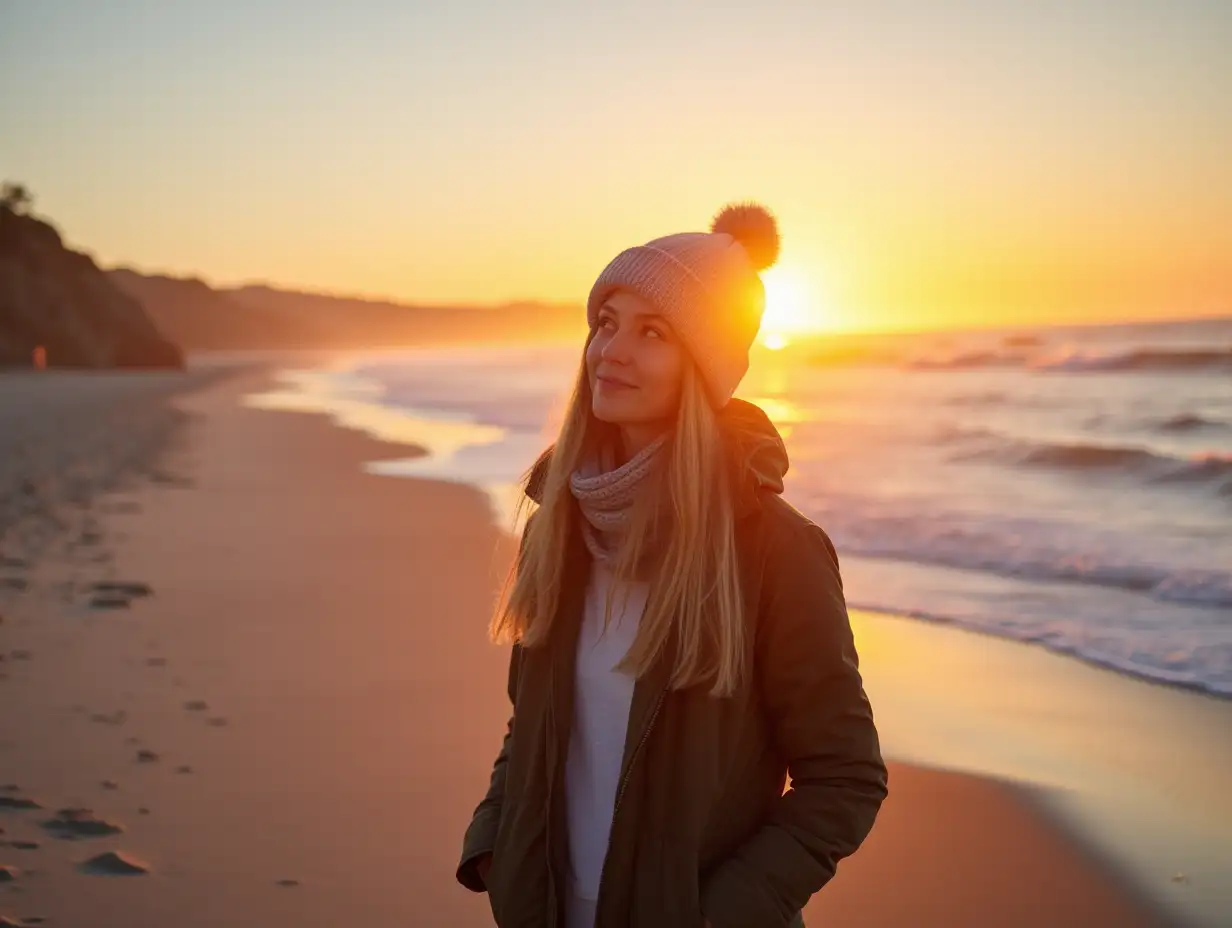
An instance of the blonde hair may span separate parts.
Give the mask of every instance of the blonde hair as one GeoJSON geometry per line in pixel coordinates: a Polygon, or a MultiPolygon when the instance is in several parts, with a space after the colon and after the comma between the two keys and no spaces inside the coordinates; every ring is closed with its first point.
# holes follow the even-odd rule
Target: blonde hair
{"type": "MultiPolygon", "coordinates": [[[[611,567],[620,587],[632,580],[647,580],[651,591],[634,641],[618,668],[640,677],[649,670],[675,628],[678,648],[669,686],[677,689],[710,681],[712,696],[733,694],[744,673],[747,647],[736,549],[733,489],[717,415],[709,403],[702,378],[691,363],[687,363],[673,432],[663,451],[662,463],[639,491],[630,519],[628,534],[611,567]],[[653,565],[639,574],[638,566],[648,561],[653,565]],[[654,544],[653,558],[645,558],[654,544]]],[[[564,419],[546,467],[538,508],[527,522],[518,556],[508,576],[490,626],[491,639],[532,648],[546,643],[557,614],[567,569],[566,546],[581,516],[569,484],[571,474],[605,442],[614,440],[615,427],[593,417],[589,381],[584,362],[580,367],[564,419]]]]}

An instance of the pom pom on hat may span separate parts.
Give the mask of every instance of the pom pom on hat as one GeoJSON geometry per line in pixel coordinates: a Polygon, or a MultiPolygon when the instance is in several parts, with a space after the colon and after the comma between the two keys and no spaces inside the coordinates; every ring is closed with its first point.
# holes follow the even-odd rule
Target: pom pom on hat
{"type": "Polygon", "coordinates": [[[742,245],[752,265],[759,272],[772,266],[778,258],[780,245],[777,223],[773,215],[764,207],[755,203],[739,203],[725,206],[714,219],[711,225],[711,233],[726,233],[742,245]]]}

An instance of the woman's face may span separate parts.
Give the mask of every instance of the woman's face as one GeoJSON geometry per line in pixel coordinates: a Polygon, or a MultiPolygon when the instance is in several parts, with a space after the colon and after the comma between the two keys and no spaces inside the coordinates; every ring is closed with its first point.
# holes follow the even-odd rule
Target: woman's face
{"type": "Polygon", "coordinates": [[[597,419],[620,426],[644,425],[673,419],[680,401],[686,351],[668,324],[651,304],[633,293],[619,290],[607,299],[599,311],[594,332],[586,352],[586,366],[592,393],[592,410],[597,419]]]}

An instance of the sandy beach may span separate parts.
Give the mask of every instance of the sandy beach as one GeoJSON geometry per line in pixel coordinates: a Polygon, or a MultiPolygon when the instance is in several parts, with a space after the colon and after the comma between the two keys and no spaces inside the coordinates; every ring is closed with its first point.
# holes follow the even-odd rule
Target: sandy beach
{"type": "MultiPolygon", "coordinates": [[[[462,832],[485,785],[508,711],[504,690],[505,652],[485,640],[486,615],[513,543],[493,525],[486,496],[467,486],[373,475],[362,465],[408,454],[318,416],[250,408],[242,400],[269,385],[269,370],[248,366],[223,376],[216,369],[182,375],[21,375],[0,379],[0,447],[6,523],[0,554],[0,913],[13,923],[63,926],[490,925],[485,898],[465,891],[452,879],[462,832]]],[[[1232,720],[1228,702],[1131,681],[1032,648],[900,619],[855,612],[853,621],[891,766],[890,797],[869,841],[805,911],[808,925],[1089,926],[1217,925],[1227,890],[1214,855],[1227,839],[1229,749],[1213,735],[1232,720]],[[1100,849],[1151,831],[1158,836],[1141,854],[1117,860],[1100,849]]]]}

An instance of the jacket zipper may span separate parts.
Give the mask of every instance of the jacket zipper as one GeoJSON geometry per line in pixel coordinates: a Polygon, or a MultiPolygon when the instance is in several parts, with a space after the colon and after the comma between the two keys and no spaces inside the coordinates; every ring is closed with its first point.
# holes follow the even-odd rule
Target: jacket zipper
{"type": "Polygon", "coordinates": [[[661,709],[667,691],[665,687],[659,695],[650,719],[630,758],[630,762],[620,783],[617,791],[612,814],[612,826],[609,830],[604,859],[604,865],[601,871],[598,892],[598,901],[603,899],[602,892],[606,877],[606,861],[611,848],[612,832],[614,828],[615,816],[618,811],[635,763],[642,747],[648,738],[661,709]]]}

